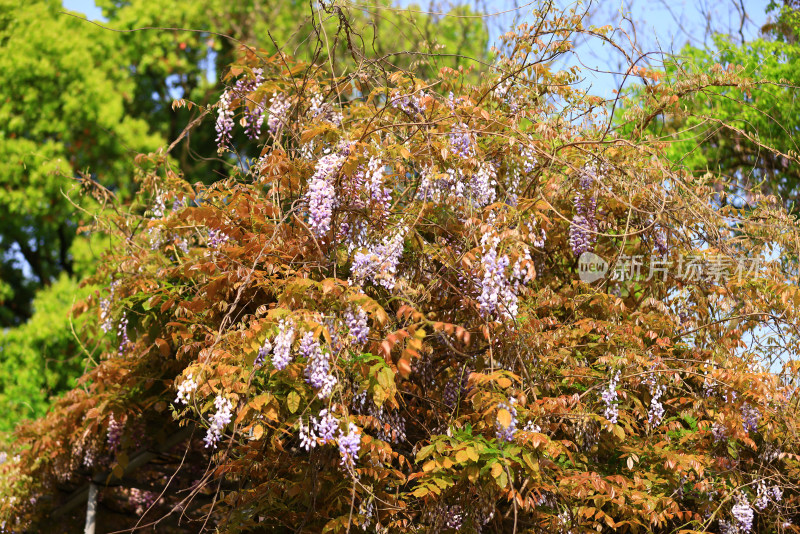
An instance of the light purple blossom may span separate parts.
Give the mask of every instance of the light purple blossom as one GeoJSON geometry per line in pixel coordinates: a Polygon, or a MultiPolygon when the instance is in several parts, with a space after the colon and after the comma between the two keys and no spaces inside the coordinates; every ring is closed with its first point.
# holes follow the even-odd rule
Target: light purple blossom
{"type": "Polygon", "coordinates": [[[523,283],[527,283],[533,277],[533,271],[528,269],[523,260],[530,260],[530,253],[526,250],[522,256],[515,262],[509,275],[510,259],[508,255],[498,253],[499,238],[487,232],[481,238],[482,251],[481,260],[481,267],[483,274],[478,286],[480,294],[477,298],[481,313],[485,316],[493,316],[498,320],[514,321],[518,312],[518,293],[523,283]]]}
{"type": "Polygon", "coordinates": [[[221,438],[223,430],[230,422],[232,418],[232,405],[230,400],[221,395],[217,395],[214,403],[216,410],[215,414],[211,418],[211,424],[204,439],[206,449],[210,447],[216,448],[217,443],[221,438]]]}
{"type": "Polygon", "coordinates": [[[160,218],[163,217],[166,210],[165,202],[163,193],[158,193],[154,200],[154,204],[152,210],[152,219],[160,218]]]}
{"type": "Polygon", "coordinates": [[[515,398],[510,398],[508,403],[500,403],[498,406],[498,412],[503,409],[509,412],[511,416],[511,420],[509,425],[505,426],[500,422],[499,418],[495,421],[497,439],[501,441],[512,442],[515,434],[516,434],[518,421],[517,420],[517,411],[514,405],[515,403],[515,398]]]}
{"type": "Polygon", "coordinates": [[[350,336],[356,345],[363,345],[367,340],[370,330],[368,324],[368,318],[367,313],[360,307],[354,311],[351,307],[344,311],[344,315],[345,321],[348,327],[350,336]]]}
{"type": "Polygon", "coordinates": [[[334,110],[332,105],[324,102],[324,96],[320,93],[315,93],[310,100],[309,114],[313,119],[320,118],[337,126],[341,125],[342,119],[342,114],[334,110]]]}
{"type": "Polygon", "coordinates": [[[372,201],[373,207],[377,212],[387,214],[391,204],[391,189],[384,187],[384,166],[378,158],[372,157],[368,164],[367,173],[369,177],[366,181],[366,187],[372,201]]]}
{"type": "Polygon", "coordinates": [[[154,504],[158,496],[156,493],[146,490],[141,490],[137,488],[130,488],[129,504],[133,506],[137,515],[142,515],[154,504]]]}
{"type": "Polygon", "coordinates": [[[597,224],[595,216],[596,210],[596,198],[590,193],[596,177],[596,171],[594,167],[586,167],[583,172],[579,181],[579,188],[574,199],[575,215],[570,225],[570,245],[575,255],[579,256],[585,252],[593,250],[597,235],[597,224]]]}
{"type": "Polygon", "coordinates": [[[712,436],[715,442],[720,442],[726,439],[727,433],[725,426],[719,422],[715,422],[712,426],[712,436]]]}
{"type": "Polygon", "coordinates": [[[419,114],[424,114],[425,107],[423,101],[428,95],[427,91],[421,90],[421,91],[408,95],[400,95],[396,92],[391,98],[391,106],[402,110],[413,117],[419,114]]]}
{"type": "Polygon", "coordinates": [[[109,449],[112,453],[118,450],[121,444],[121,440],[124,424],[116,419],[112,413],[109,418],[107,433],[107,441],[109,449]]]}
{"type": "Polygon", "coordinates": [[[660,401],[661,396],[665,393],[666,389],[665,385],[660,385],[656,386],[651,386],[651,401],[648,416],[648,421],[652,429],[658,426],[662,420],[665,412],[663,405],[660,401]]]}
{"type": "Polygon", "coordinates": [[[128,322],[127,316],[124,312],[118,324],[118,333],[119,345],[118,352],[121,357],[124,352],[125,347],[130,343],[127,332],[128,322]]]}
{"type": "Polygon", "coordinates": [[[186,379],[182,381],[178,388],[178,394],[174,402],[179,403],[186,405],[190,402],[192,394],[197,390],[198,384],[193,378],[192,374],[188,374],[186,379]]]}
{"type": "Polygon", "coordinates": [[[208,231],[208,236],[207,243],[209,248],[214,249],[218,249],[222,245],[226,243],[230,240],[230,237],[225,233],[220,230],[209,228],[208,231]]]}
{"type": "Polygon", "coordinates": [[[308,427],[304,425],[301,418],[299,425],[299,435],[301,443],[301,447],[305,449],[307,452],[316,447],[316,443],[317,437],[314,431],[311,427],[311,422],[308,427]]]}
{"type": "Polygon", "coordinates": [[[269,117],[267,120],[268,127],[271,133],[275,134],[279,132],[288,121],[288,113],[292,103],[282,94],[273,93],[268,112],[269,112],[269,117]]]}
{"type": "Polygon", "coordinates": [[[319,439],[321,439],[323,444],[331,442],[335,439],[335,434],[339,427],[339,422],[333,414],[326,409],[322,409],[317,418],[311,421],[314,427],[314,431],[319,439]]]}
{"type": "Polygon", "coordinates": [[[100,309],[101,329],[107,333],[113,329],[114,323],[111,311],[111,307],[113,303],[116,290],[120,283],[119,279],[113,282],[112,282],[109,288],[109,293],[108,297],[101,300],[100,305],[100,309]]]}
{"type": "Polygon", "coordinates": [[[742,407],[742,421],[745,432],[757,431],[758,423],[761,417],[760,411],[756,408],[748,403],[745,403],[742,407]]]}
{"type": "Polygon", "coordinates": [[[778,485],[767,486],[763,480],[759,480],[757,487],[757,497],[753,504],[756,509],[760,511],[764,510],[769,504],[771,500],[778,504],[782,499],[783,491],[778,485]]]}
{"type": "Polygon", "coordinates": [[[395,287],[397,266],[403,250],[403,242],[406,228],[402,228],[393,237],[385,237],[380,244],[369,247],[365,251],[360,251],[355,254],[351,270],[353,281],[359,285],[367,280],[380,285],[391,291],[395,287]]]}
{"type": "Polygon", "coordinates": [[[268,337],[259,349],[256,357],[254,361],[254,367],[259,368],[263,365],[266,360],[267,355],[272,352],[272,344],[268,337]]]}
{"type": "Polygon", "coordinates": [[[616,403],[617,395],[616,389],[620,378],[620,374],[618,371],[610,381],[607,388],[603,390],[601,397],[605,405],[604,417],[615,425],[618,421],[618,415],[619,411],[616,403]]]}
{"type": "Polygon", "coordinates": [[[333,212],[336,202],[336,193],[334,187],[334,180],[338,171],[346,159],[344,155],[337,153],[331,153],[320,158],[317,163],[315,171],[309,181],[306,199],[308,206],[309,217],[308,224],[311,231],[317,238],[324,238],[330,230],[333,212]]]}
{"type": "Polygon", "coordinates": [[[295,337],[295,332],[294,323],[290,320],[280,320],[279,325],[279,331],[275,338],[274,342],[272,363],[276,370],[283,370],[292,360],[291,348],[295,337]]]}
{"type": "Polygon", "coordinates": [[[738,532],[747,533],[751,531],[754,517],[754,512],[749,503],[745,495],[740,491],[735,498],[736,502],[732,508],[731,513],[735,521],[738,532]]]}
{"type": "Polygon", "coordinates": [[[496,190],[497,178],[495,166],[488,162],[480,163],[477,171],[470,175],[465,174],[465,170],[451,168],[442,173],[436,173],[432,167],[426,167],[422,170],[418,198],[424,201],[430,201],[441,204],[454,204],[460,202],[467,202],[476,208],[482,208],[496,200],[496,190]]]}
{"type": "Polygon", "coordinates": [[[340,430],[338,439],[341,458],[341,465],[343,466],[352,468],[359,453],[361,441],[360,432],[357,426],[349,422],[347,434],[340,430]]]}
{"type": "Polygon", "coordinates": [[[475,143],[473,134],[469,130],[465,123],[460,123],[453,128],[449,135],[450,145],[454,154],[463,159],[467,159],[475,155],[475,143]]]}
{"type": "Polygon", "coordinates": [[[328,398],[337,382],[337,378],[330,373],[330,362],[328,356],[322,351],[319,343],[312,332],[306,332],[302,337],[299,348],[301,355],[307,359],[307,363],[305,371],[306,377],[306,381],[319,391],[317,396],[322,399],[328,398]]]}
{"type": "Polygon", "coordinates": [[[495,167],[492,163],[484,162],[479,165],[477,172],[472,175],[471,184],[472,202],[477,207],[483,207],[488,205],[496,200],[496,180],[497,176],[495,167]]]}
{"type": "Polygon", "coordinates": [[[226,89],[220,98],[218,105],[218,115],[216,123],[216,128],[217,136],[216,141],[219,149],[221,150],[229,145],[232,131],[234,125],[233,116],[233,111],[230,109],[232,96],[230,90],[226,89]]]}

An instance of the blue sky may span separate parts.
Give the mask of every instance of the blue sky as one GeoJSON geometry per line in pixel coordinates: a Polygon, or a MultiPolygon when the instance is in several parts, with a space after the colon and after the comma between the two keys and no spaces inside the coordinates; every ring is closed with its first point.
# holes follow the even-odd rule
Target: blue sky
{"type": "MultiPolygon", "coordinates": [[[[706,41],[708,20],[715,30],[732,31],[738,38],[740,18],[736,7],[743,5],[750,18],[742,28],[741,35],[748,41],[758,36],[758,29],[768,20],[765,11],[768,0],[721,0],[597,0],[588,4],[596,24],[622,24],[623,28],[630,29],[630,25],[622,22],[623,14],[633,21],[636,29],[635,36],[640,48],[648,52],[660,50],[677,52],[687,43],[701,46],[711,44],[706,41]]],[[[578,45],[577,54],[581,59],[585,77],[581,85],[585,88],[591,87],[591,92],[607,98],[612,96],[620,80],[620,76],[591,72],[620,69],[619,56],[597,42],[585,42],[578,45]]],[[[505,31],[514,23],[530,20],[530,11],[535,3],[528,0],[482,0],[485,12],[497,14],[488,17],[491,37],[494,42],[501,30],[505,31]],[[525,6],[513,10],[516,5],[525,6]]],[[[63,0],[62,4],[69,10],[80,12],[95,20],[101,18],[101,13],[92,0],[63,0]]],[[[400,5],[405,6],[412,4],[427,5],[427,0],[397,0],[400,5]]],[[[566,5],[574,3],[567,0],[557,0],[556,5],[566,5]]],[[[565,65],[574,64],[575,60],[566,59],[565,65]]]]}

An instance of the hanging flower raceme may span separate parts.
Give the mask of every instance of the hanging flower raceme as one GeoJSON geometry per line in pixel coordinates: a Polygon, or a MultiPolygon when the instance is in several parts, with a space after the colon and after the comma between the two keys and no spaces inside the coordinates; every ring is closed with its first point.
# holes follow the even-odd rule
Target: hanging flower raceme
{"type": "Polygon", "coordinates": [[[121,281],[117,280],[112,282],[109,288],[109,295],[100,301],[100,311],[101,329],[107,333],[113,329],[114,323],[111,308],[113,304],[116,291],[121,281]]]}
{"type": "Polygon", "coordinates": [[[254,368],[260,368],[265,363],[267,355],[272,351],[272,344],[269,339],[265,339],[264,344],[260,347],[254,362],[254,368]]]}
{"type": "Polygon", "coordinates": [[[234,114],[231,105],[232,96],[230,90],[226,89],[223,93],[218,103],[218,115],[216,123],[216,129],[217,135],[216,142],[220,151],[229,146],[230,141],[234,125],[233,116],[234,114]]]}
{"type": "Polygon", "coordinates": [[[229,424],[232,418],[232,411],[233,407],[231,401],[222,395],[217,395],[215,399],[214,404],[216,411],[211,420],[211,424],[204,439],[206,448],[216,448],[219,440],[220,440],[225,427],[229,424]]]}
{"type": "Polygon", "coordinates": [[[362,345],[366,343],[369,333],[368,318],[367,313],[360,307],[354,310],[351,308],[346,309],[344,313],[344,317],[349,331],[349,335],[356,345],[362,345]]]}
{"type": "Polygon", "coordinates": [[[492,236],[491,232],[487,232],[482,235],[481,242],[482,250],[481,261],[482,277],[478,285],[480,293],[477,299],[482,315],[502,321],[514,321],[518,313],[518,294],[523,284],[529,282],[533,276],[533,272],[530,268],[530,253],[526,250],[524,255],[517,260],[509,273],[509,268],[511,261],[507,254],[500,255],[498,251],[500,240],[498,236],[492,236]]]}
{"type": "Polygon", "coordinates": [[[452,129],[449,135],[450,147],[454,154],[463,159],[467,159],[475,155],[475,143],[473,134],[469,130],[466,124],[460,123],[452,129]]]}
{"type": "Polygon", "coordinates": [[[665,393],[667,387],[661,385],[651,387],[651,401],[648,416],[648,421],[652,428],[658,426],[663,418],[665,411],[663,405],[660,401],[661,396],[665,393]]]}
{"type": "Polygon", "coordinates": [[[192,374],[189,374],[183,382],[179,385],[177,397],[174,402],[186,405],[191,401],[192,394],[197,390],[198,384],[193,378],[192,374]]]}
{"type": "Polygon", "coordinates": [[[127,317],[124,312],[118,324],[118,338],[119,340],[118,355],[121,356],[123,355],[125,349],[130,342],[127,331],[128,327],[128,321],[127,317]]]}
{"type": "Polygon", "coordinates": [[[603,390],[601,397],[605,405],[604,417],[610,422],[614,424],[618,423],[619,408],[616,402],[617,396],[617,387],[621,373],[617,372],[609,382],[607,388],[603,390]]]}
{"type": "Polygon", "coordinates": [[[384,216],[388,214],[391,203],[391,189],[384,187],[384,167],[379,158],[372,157],[368,164],[367,172],[368,178],[365,185],[372,203],[373,210],[384,216]]]}
{"type": "Polygon", "coordinates": [[[570,225],[570,245],[574,254],[578,256],[593,249],[597,236],[597,224],[595,216],[596,210],[596,198],[590,193],[597,176],[597,172],[594,167],[586,167],[583,172],[579,181],[579,188],[575,195],[574,201],[575,215],[570,225]]]}
{"type": "Polygon", "coordinates": [[[510,398],[508,403],[502,403],[498,405],[498,413],[495,424],[496,428],[496,434],[498,441],[512,442],[517,431],[517,411],[514,405],[516,401],[514,398],[510,398]]]}
{"type": "Polygon", "coordinates": [[[338,439],[341,458],[341,465],[350,468],[354,466],[355,461],[358,457],[360,449],[361,439],[360,432],[357,426],[352,423],[349,423],[348,428],[348,432],[346,435],[341,429],[338,439]]]}
{"type": "Polygon", "coordinates": [[[319,343],[312,332],[306,332],[302,337],[299,348],[301,355],[307,359],[306,374],[306,381],[319,391],[317,396],[322,399],[328,398],[337,382],[336,377],[331,374],[330,362],[327,354],[322,351],[319,343]]]}
{"type": "Polygon", "coordinates": [[[313,235],[319,239],[324,239],[331,227],[333,212],[336,205],[336,196],[334,185],[336,175],[347,157],[340,153],[330,153],[319,159],[314,173],[308,183],[308,190],[305,197],[308,207],[308,225],[313,235]]]}
{"type": "Polygon", "coordinates": [[[352,274],[352,281],[358,285],[362,284],[367,280],[384,287],[388,290],[392,290],[397,282],[397,266],[403,251],[403,242],[406,229],[402,228],[390,237],[385,237],[380,244],[370,246],[365,250],[360,251],[355,254],[351,268],[352,274]]]}
{"type": "Polygon", "coordinates": [[[295,332],[294,323],[290,319],[286,320],[280,320],[279,325],[279,331],[275,338],[273,350],[273,354],[272,363],[275,369],[282,370],[291,362],[292,358],[291,351],[295,336],[295,332]]]}
{"type": "Polygon", "coordinates": [[[270,113],[267,122],[270,133],[276,134],[282,129],[287,122],[288,118],[288,113],[291,107],[291,102],[283,94],[273,93],[268,112],[270,113]]]}

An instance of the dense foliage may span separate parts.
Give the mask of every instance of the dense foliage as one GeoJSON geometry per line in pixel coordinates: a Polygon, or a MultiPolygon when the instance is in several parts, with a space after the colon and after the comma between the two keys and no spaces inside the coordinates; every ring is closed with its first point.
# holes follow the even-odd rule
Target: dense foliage
{"type": "Polygon", "coordinates": [[[796,4],[786,1],[782,7],[771,1],[772,14],[778,18],[763,29],[762,37],[749,42],[736,44],[730,36],[718,35],[712,50],[686,46],[677,61],[668,63],[667,74],[678,80],[688,71],[717,71],[737,68],[741,76],[763,82],[756,85],[740,86],[734,83],[723,87],[709,86],[683,101],[682,105],[689,113],[668,114],[654,125],[654,132],[674,142],[670,157],[700,174],[710,170],[726,179],[719,184],[732,192],[756,187],[782,197],[787,205],[796,211],[800,184],[799,168],[791,163],[800,151],[797,141],[800,113],[796,93],[800,80],[796,66],[800,58],[800,13],[796,4]]]}
{"type": "MultiPolygon", "coordinates": [[[[98,242],[82,227],[108,199],[81,195],[76,178],[87,174],[117,196],[115,201],[125,203],[138,186],[133,179],[135,154],[150,152],[170,141],[180,140],[169,154],[185,181],[211,183],[226,174],[226,161],[215,156],[214,129],[196,129],[181,138],[184,127],[202,115],[202,110],[171,107],[172,99],[182,96],[206,107],[218,99],[223,87],[215,75],[233,61],[240,39],[274,53],[279,43],[296,50],[304,59],[352,66],[352,57],[343,41],[330,53],[315,40],[297,37],[326,31],[335,40],[339,18],[337,12],[312,11],[306,2],[155,2],[148,0],[98,2],[106,19],[101,25],[125,32],[114,32],[62,12],[59,0],[0,1],[0,59],[2,131],[0,149],[6,163],[0,173],[0,319],[0,326],[19,325],[0,333],[0,399],[14,407],[0,414],[0,431],[12,428],[24,416],[35,417],[44,413],[51,395],[63,393],[85,368],[71,328],[55,328],[66,323],[78,281],[94,272],[95,262],[84,262],[88,252],[98,261],[108,243],[98,242]],[[39,369],[47,364],[48,373],[18,371],[39,369]]],[[[380,3],[385,8],[369,13],[356,9],[346,10],[351,30],[361,32],[362,55],[385,55],[384,40],[374,39],[391,28],[395,43],[421,52],[392,59],[393,64],[429,73],[442,66],[457,67],[470,59],[485,56],[487,36],[484,22],[478,17],[435,17],[389,9],[390,3],[380,3]]],[[[258,147],[242,134],[235,138],[239,154],[257,153],[258,147]]],[[[470,15],[469,9],[457,8],[452,13],[470,15]]]]}
{"type": "MultiPolygon", "coordinates": [[[[74,307],[90,362],[86,375],[45,417],[19,428],[15,448],[0,468],[3,497],[0,514],[8,531],[79,530],[89,481],[100,486],[99,532],[152,525],[161,532],[236,531],[517,532],[783,532],[798,521],[800,449],[796,416],[797,273],[780,261],[753,262],[775,246],[788,258],[798,253],[798,226],[778,200],[751,189],[747,210],[721,201],[713,173],[698,177],[672,161],[647,129],[654,117],[705,87],[753,84],[731,70],[692,74],[673,85],[656,72],[636,71],[650,80],[651,100],[624,102],[625,119],[615,127],[603,101],[571,88],[578,72],[550,72],[548,62],[569,51],[576,32],[607,42],[610,28],[581,29],[581,16],[546,11],[506,35],[494,68],[474,84],[449,67],[424,80],[375,60],[337,74],[323,65],[247,49],[227,74],[228,87],[213,109],[219,154],[229,162],[228,175],[212,185],[188,185],[163,153],[139,157],[142,192],[136,204],[103,214],[93,230],[108,232],[118,243],[92,282],[107,286],[74,307]],[[580,280],[578,256],[590,250],[609,261],[611,272],[592,284],[580,280]],[[257,138],[261,150],[254,158],[232,158],[237,134],[257,138]]],[[[179,99],[176,108],[197,108],[196,103],[179,99]]],[[[108,195],[99,184],[92,191],[97,199],[108,195]]]]}

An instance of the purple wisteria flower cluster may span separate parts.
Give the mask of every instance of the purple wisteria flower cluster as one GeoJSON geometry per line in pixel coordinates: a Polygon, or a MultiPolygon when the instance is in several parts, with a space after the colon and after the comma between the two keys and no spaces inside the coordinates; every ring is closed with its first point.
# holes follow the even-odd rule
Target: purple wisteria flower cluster
{"type": "Polygon", "coordinates": [[[338,380],[331,372],[331,367],[328,355],[323,352],[319,343],[315,335],[311,332],[306,332],[301,339],[299,348],[301,355],[307,359],[307,364],[305,370],[306,378],[306,382],[310,384],[319,391],[317,396],[321,399],[329,398],[338,380]]]}
{"type": "Polygon", "coordinates": [[[351,269],[351,283],[360,285],[367,281],[378,284],[391,291],[395,287],[397,280],[397,266],[403,251],[403,244],[406,228],[402,227],[395,235],[385,237],[381,243],[369,246],[355,253],[351,269]]]}
{"type": "Polygon", "coordinates": [[[272,352],[273,347],[268,337],[259,349],[258,353],[254,361],[254,368],[260,368],[265,363],[267,355],[272,352]]]}
{"type": "Polygon", "coordinates": [[[339,428],[339,422],[333,414],[326,409],[322,409],[316,418],[312,417],[309,420],[309,425],[305,427],[301,419],[299,424],[300,430],[299,435],[301,442],[301,447],[308,451],[316,447],[319,439],[324,444],[334,441],[336,432],[339,428]]]}
{"type": "Polygon", "coordinates": [[[154,203],[152,209],[152,215],[151,219],[155,219],[163,217],[166,211],[165,199],[163,193],[158,193],[154,199],[154,203]]]}
{"type": "Polygon", "coordinates": [[[720,521],[720,532],[731,534],[745,534],[752,531],[754,512],[743,492],[739,492],[735,497],[735,503],[731,509],[731,514],[734,518],[732,523],[720,521]]]}
{"type": "Polygon", "coordinates": [[[468,391],[468,380],[471,370],[467,368],[448,379],[445,385],[442,396],[442,399],[445,405],[450,409],[455,408],[461,400],[465,398],[468,391]]]}
{"type": "Polygon", "coordinates": [[[269,115],[267,121],[267,123],[270,133],[274,134],[278,134],[281,129],[288,123],[288,114],[291,107],[291,102],[282,94],[274,93],[270,101],[270,106],[268,111],[269,115]]]}
{"type": "Polygon", "coordinates": [[[455,155],[463,159],[468,159],[474,156],[476,152],[474,135],[469,130],[466,124],[460,123],[450,130],[449,139],[451,149],[455,155]]]}
{"type": "Polygon", "coordinates": [[[349,331],[349,336],[355,345],[359,346],[363,346],[367,341],[370,330],[368,323],[368,318],[367,313],[360,307],[356,309],[349,308],[344,311],[344,319],[349,331]]]}
{"type": "Polygon", "coordinates": [[[341,458],[341,465],[348,468],[352,468],[359,453],[361,441],[360,431],[355,424],[349,422],[347,434],[340,429],[340,423],[331,411],[323,408],[316,417],[309,418],[309,425],[304,425],[301,418],[299,425],[299,436],[302,448],[308,452],[319,444],[324,445],[337,439],[341,458]],[[336,435],[338,429],[338,438],[336,435]]]}
{"type": "Polygon", "coordinates": [[[593,250],[597,235],[596,206],[596,198],[590,193],[597,178],[597,170],[590,166],[585,168],[579,181],[579,187],[574,200],[575,216],[570,225],[570,245],[575,256],[579,256],[585,252],[593,250]]]}
{"type": "Polygon", "coordinates": [[[272,364],[279,371],[285,369],[292,359],[291,349],[295,338],[295,330],[294,323],[289,319],[279,321],[279,331],[274,340],[272,364]]]}
{"type": "Polygon", "coordinates": [[[127,317],[124,312],[118,324],[118,335],[119,343],[118,352],[119,356],[122,356],[126,347],[130,342],[127,331],[128,325],[128,321],[127,317]]]}
{"type": "Polygon", "coordinates": [[[748,433],[757,430],[758,424],[761,417],[760,411],[755,407],[746,402],[742,407],[741,411],[742,415],[742,420],[744,431],[748,433]]]}
{"type": "Polygon", "coordinates": [[[373,210],[381,214],[388,214],[391,203],[391,189],[384,187],[384,179],[385,167],[379,158],[371,157],[367,169],[368,178],[365,185],[366,189],[369,194],[373,210]]]}
{"type": "Polygon", "coordinates": [[[608,421],[614,424],[618,422],[619,409],[616,403],[617,395],[617,386],[619,382],[620,375],[619,370],[610,381],[607,388],[603,390],[601,397],[605,405],[604,416],[608,421]]]}
{"type": "Polygon", "coordinates": [[[481,241],[482,250],[481,261],[482,277],[478,283],[479,295],[477,299],[481,313],[485,316],[492,316],[497,320],[515,321],[518,311],[518,295],[520,288],[532,278],[533,270],[528,267],[530,259],[530,252],[526,249],[523,254],[514,264],[509,275],[508,271],[511,261],[507,254],[500,255],[498,251],[499,237],[493,236],[488,232],[483,234],[481,241]]]}
{"type": "Polygon", "coordinates": [[[269,100],[268,109],[266,97],[258,96],[259,100],[253,100],[256,89],[264,82],[263,71],[257,68],[253,70],[253,77],[239,79],[233,87],[228,89],[222,94],[218,103],[218,114],[216,126],[218,150],[222,151],[229,146],[234,125],[232,105],[233,101],[239,99],[246,100],[242,122],[246,134],[252,139],[259,137],[265,120],[271,134],[277,134],[288,122],[288,114],[291,108],[291,102],[284,94],[275,92],[269,100]]]}
{"type": "Polygon", "coordinates": [[[309,180],[306,196],[309,217],[308,225],[312,233],[319,239],[324,239],[331,227],[333,212],[336,205],[336,193],[334,187],[336,175],[347,157],[340,153],[328,153],[318,160],[314,173],[309,180]]]}
{"type": "Polygon", "coordinates": [[[664,385],[654,385],[650,387],[651,399],[648,415],[648,421],[651,427],[654,428],[660,424],[664,416],[665,411],[663,405],[660,401],[661,396],[665,393],[666,389],[664,385]]]}
{"type": "Polygon", "coordinates": [[[111,308],[113,304],[115,293],[121,281],[117,280],[110,284],[108,297],[104,298],[100,301],[100,311],[101,329],[108,334],[114,327],[114,322],[111,311],[111,308]]]}
{"type": "Polygon", "coordinates": [[[256,90],[264,81],[262,69],[257,68],[253,70],[253,77],[242,78],[237,81],[233,89],[233,94],[235,98],[247,99],[243,119],[245,132],[252,140],[260,135],[264,119],[264,99],[255,102],[249,94],[256,90]]]}
{"type": "Polygon", "coordinates": [[[474,173],[467,175],[464,170],[451,168],[442,173],[437,173],[430,167],[424,168],[421,174],[421,182],[417,198],[421,200],[450,205],[460,202],[467,202],[476,208],[483,208],[496,200],[497,171],[495,166],[489,162],[482,162],[474,173]]]}
{"type": "Polygon", "coordinates": [[[112,413],[109,418],[107,433],[107,442],[110,450],[113,454],[118,450],[121,444],[121,440],[124,427],[124,423],[116,419],[112,413]]]}
{"type": "Polygon", "coordinates": [[[312,119],[321,119],[336,126],[340,126],[343,119],[342,113],[335,110],[331,104],[324,102],[324,98],[322,94],[317,92],[310,100],[309,114],[312,119]]]}
{"type": "Polygon", "coordinates": [[[220,230],[209,228],[208,231],[207,244],[209,248],[215,250],[230,240],[230,237],[225,233],[220,230]]]}
{"type": "Polygon", "coordinates": [[[511,418],[510,424],[506,426],[500,421],[499,416],[495,422],[497,440],[501,441],[512,442],[517,430],[517,411],[514,405],[516,403],[516,399],[510,397],[508,403],[500,403],[498,406],[498,414],[501,410],[505,410],[510,414],[511,418]]]}
{"type": "Polygon", "coordinates": [[[179,404],[187,405],[191,400],[192,394],[197,390],[198,384],[193,378],[192,374],[189,374],[186,379],[182,381],[178,388],[178,393],[174,403],[179,404]]]}
{"type": "Polygon", "coordinates": [[[711,429],[713,440],[714,438],[715,443],[725,440],[727,436],[727,431],[724,425],[719,422],[714,422],[711,429]]]}
{"type": "Polygon", "coordinates": [[[348,433],[340,432],[338,439],[340,455],[341,455],[341,465],[348,468],[352,468],[358,455],[360,450],[361,438],[359,429],[354,423],[348,423],[348,433]]]}
{"type": "Polygon", "coordinates": [[[424,100],[429,96],[427,92],[422,90],[409,95],[401,95],[396,93],[391,96],[390,105],[396,109],[400,109],[413,117],[417,115],[424,114],[425,108],[424,100]]]}
{"type": "Polygon", "coordinates": [[[756,509],[760,511],[764,510],[768,506],[770,502],[780,503],[783,495],[783,490],[778,485],[774,484],[769,486],[762,480],[758,482],[756,499],[753,504],[756,509]]]}
{"type": "Polygon", "coordinates": [[[137,515],[142,515],[155,503],[158,496],[157,494],[148,490],[141,490],[138,488],[130,488],[129,503],[134,508],[137,515]]]}
{"type": "Polygon", "coordinates": [[[232,418],[232,411],[233,407],[231,401],[222,395],[217,395],[214,402],[216,410],[215,414],[211,418],[211,424],[204,439],[205,447],[209,447],[216,448],[219,441],[221,439],[223,430],[230,422],[232,418]]]}
{"type": "Polygon", "coordinates": [[[229,145],[234,125],[233,114],[233,110],[231,109],[232,93],[230,89],[226,89],[221,96],[218,103],[218,115],[216,123],[216,128],[217,136],[216,140],[219,150],[222,150],[229,145]]]}

